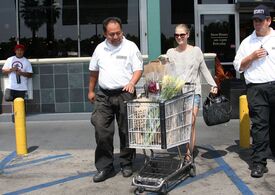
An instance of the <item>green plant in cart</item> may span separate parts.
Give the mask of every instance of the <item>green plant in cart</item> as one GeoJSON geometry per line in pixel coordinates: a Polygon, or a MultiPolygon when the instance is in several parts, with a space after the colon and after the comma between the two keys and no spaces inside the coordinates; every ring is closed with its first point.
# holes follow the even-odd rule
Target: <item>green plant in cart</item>
{"type": "Polygon", "coordinates": [[[162,80],[161,84],[162,88],[161,87],[160,99],[165,100],[170,99],[180,94],[185,83],[183,80],[178,77],[174,77],[169,75],[165,75],[162,80]]]}

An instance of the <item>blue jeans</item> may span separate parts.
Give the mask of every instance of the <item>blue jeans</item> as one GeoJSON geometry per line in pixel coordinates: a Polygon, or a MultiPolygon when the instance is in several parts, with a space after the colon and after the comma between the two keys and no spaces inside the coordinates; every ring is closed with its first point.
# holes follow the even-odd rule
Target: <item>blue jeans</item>
{"type": "Polygon", "coordinates": [[[201,102],[201,95],[199,94],[195,94],[194,97],[194,107],[196,107],[200,108],[201,102]]]}

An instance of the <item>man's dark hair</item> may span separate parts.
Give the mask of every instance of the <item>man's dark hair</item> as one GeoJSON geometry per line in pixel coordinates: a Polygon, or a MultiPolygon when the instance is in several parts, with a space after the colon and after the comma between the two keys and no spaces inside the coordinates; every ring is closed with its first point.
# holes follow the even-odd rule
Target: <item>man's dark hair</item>
{"type": "Polygon", "coordinates": [[[118,23],[121,29],[122,29],[122,23],[120,18],[116,17],[110,17],[106,18],[103,22],[103,32],[105,33],[107,30],[107,25],[112,22],[113,23],[118,23]]]}

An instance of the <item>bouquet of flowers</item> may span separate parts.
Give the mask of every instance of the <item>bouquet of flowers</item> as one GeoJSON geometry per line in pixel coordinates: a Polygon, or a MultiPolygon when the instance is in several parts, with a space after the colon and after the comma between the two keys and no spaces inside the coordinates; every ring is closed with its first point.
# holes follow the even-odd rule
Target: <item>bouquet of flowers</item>
{"type": "Polygon", "coordinates": [[[148,98],[152,100],[167,100],[172,98],[180,94],[181,94],[183,86],[184,86],[185,82],[181,79],[178,77],[173,76],[169,75],[165,75],[161,80],[148,79],[145,85],[145,90],[148,98]]]}
{"type": "Polygon", "coordinates": [[[146,82],[144,86],[146,95],[150,100],[158,100],[160,95],[161,87],[161,76],[157,73],[151,72],[145,76],[146,82]]]}
{"type": "Polygon", "coordinates": [[[161,84],[161,88],[160,99],[165,100],[170,99],[180,94],[181,94],[183,86],[184,86],[185,82],[183,80],[178,77],[171,76],[169,75],[165,75],[162,80],[161,84]]]}

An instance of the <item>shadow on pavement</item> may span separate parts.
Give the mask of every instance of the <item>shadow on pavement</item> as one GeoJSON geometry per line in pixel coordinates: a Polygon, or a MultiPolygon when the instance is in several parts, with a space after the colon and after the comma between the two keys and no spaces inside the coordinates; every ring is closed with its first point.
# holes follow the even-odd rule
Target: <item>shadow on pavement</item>
{"type": "MultiPolygon", "coordinates": [[[[251,169],[252,163],[250,159],[252,151],[252,149],[250,148],[246,149],[248,148],[241,148],[239,145],[239,140],[235,140],[236,145],[232,145],[226,148],[229,152],[234,152],[238,154],[240,158],[241,159],[248,164],[250,171],[251,169]]],[[[274,155],[273,157],[271,152],[270,150],[270,155],[268,159],[273,159],[271,160],[275,161],[274,155]]]]}
{"type": "Polygon", "coordinates": [[[32,146],[27,149],[28,151],[28,153],[30,153],[38,149],[40,147],[38,146],[32,146]]]}
{"type": "Polygon", "coordinates": [[[208,159],[213,159],[221,157],[226,155],[227,153],[226,151],[222,150],[214,150],[210,148],[201,146],[195,146],[199,149],[205,150],[206,152],[201,154],[201,157],[208,159]]]}

